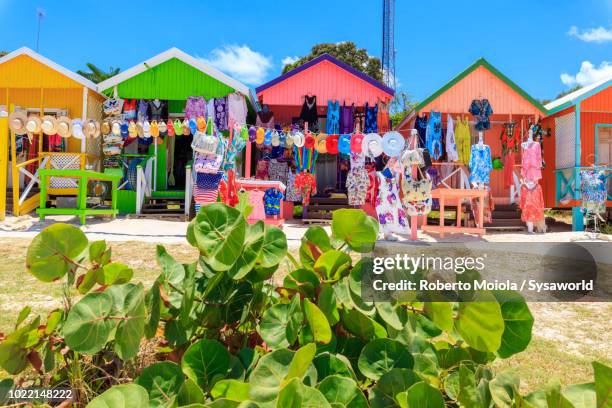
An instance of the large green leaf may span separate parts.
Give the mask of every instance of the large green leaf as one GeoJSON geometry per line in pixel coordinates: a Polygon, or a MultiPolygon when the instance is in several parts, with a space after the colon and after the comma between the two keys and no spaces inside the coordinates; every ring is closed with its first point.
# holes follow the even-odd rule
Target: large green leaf
{"type": "Polygon", "coordinates": [[[103,267],[96,270],[94,276],[95,281],[100,285],[107,286],[118,284],[122,284],[126,283],[130,281],[133,275],[133,270],[126,265],[117,262],[113,262],[108,264],[103,267]]]}
{"type": "Polygon", "coordinates": [[[329,403],[333,404],[333,407],[352,408],[368,408],[369,406],[363,393],[359,388],[353,379],[336,375],[327,377],[317,385],[317,389],[322,393],[329,403]]]}
{"type": "Polygon", "coordinates": [[[407,391],[409,387],[422,380],[412,370],[401,368],[393,368],[379,379],[374,387],[370,391],[370,403],[373,408],[384,407],[394,407],[398,405],[397,403],[396,396],[401,393],[407,391]]]}
{"type": "Polygon", "coordinates": [[[102,349],[109,339],[111,333],[117,325],[117,320],[111,318],[111,312],[113,309],[113,301],[111,296],[105,292],[95,292],[86,295],[70,309],[65,323],[63,327],[63,332],[66,343],[72,350],[79,352],[92,354],[97,352],[102,349]]]}
{"type": "Polygon", "coordinates": [[[472,347],[477,350],[487,352],[495,352],[500,348],[502,335],[504,331],[504,322],[500,306],[493,295],[487,292],[477,292],[475,295],[475,300],[470,302],[462,302],[459,304],[458,313],[455,319],[455,328],[464,340],[472,347]]]}
{"type": "Polygon", "coordinates": [[[145,297],[146,309],[147,316],[146,320],[145,329],[145,336],[149,339],[153,338],[156,334],[159,323],[161,311],[161,301],[159,285],[157,282],[155,282],[145,297]]]}
{"type": "Polygon", "coordinates": [[[10,374],[14,375],[18,374],[28,366],[28,358],[27,360],[28,351],[23,344],[20,344],[19,338],[14,337],[12,338],[8,338],[0,342],[0,367],[10,374]]]}
{"type": "Polygon", "coordinates": [[[355,309],[353,309],[346,311],[342,311],[341,316],[341,321],[346,329],[353,334],[365,340],[376,338],[383,338],[387,336],[387,333],[384,327],[359,311],[355,309]]]}
{"type": "Polygon", "coordinates": [[[514,393],[519,387],[519,380],[512,372],[500,372],[488,384],[492,399],[498,408],[509,408],[513,407],[514,393]]]}
{"type": "Polygon", "coordinates": [[[291,289],[297,291],[306,297],[315,298],[315,290],[319,287],[320,283],[319,277],[312,271],[308,269],[301,268],[293,271],[284,278],[283,286],[288,289],[291,289]]]}
{"type": "Polygon", "coordinates": [[[313,303],[309,299],[304,299],[303,303],[304,313],[309,326],[316,342],[325,344],[331,341],[332,334],[329,322],[321,310],[313,303]]]}
{"type": "Polygon", "coordinates": [[[300,295],[293,297],[291,302],[289,306],[288,315],[288,320],[285,332],[289,344],[293,344],[298,337],[299,333],[303,326],[304,320],[304,316],[302,311],[301,300],[300,295]]]}
{"type": "Polygon", "coordinates": [[[407,320],[404,310],[400,306],[391,304],[390,302],[376,302],[375,305],[376,310],[383,321],[391,327],[396,330],[402,330],[407,320]]]}
{"type": "Polygon", "coordinates": [[[298,378],[295,378],[282,388],[278,396],[276,407],[279,408],[331,408],[331,406],[322,393],[315,388],[304,385],[298,378]]]}
{"type": "MultiPolygon", "coordinates": [[[[582,384],[575,384],[566,386],[562,391],[562,395],[572,404],[574,408],[597,408],[601,405],[597,404],[596,388],[594,383],[586,383],[582,384]]],[[[607,406],[612,406],[609,402],[607,406]]]]}
{"type": "Polygon", "coordinates": [[[337,301],[334,289],[328,284],[322,284],[317,303],[319,307],[326,317],[330,325],[335,325],[339,320],[339,313],[337,305],[337,301]]]}
{"type": "Polygon", "coordinates": [[[158,245],[156,249],[157,253],[157,263],[161,266],[162,272],[158,279],[160,285],[160,289],[164,292],[168,302],[174,308],[180,308],[183,300],[183,295],[181,292],[182,285],[185,278],[185,270],[182,264],[176,261],[166,250],[163,246],[158,245]]]}
{"type": "Polygon", "coordinates": [[[221,343],[215,340],[204,339],[196,342],[189,347],[183,356],[181,365],[184,373],[204,390],[209,390],[214,386],[215,382],[223,378],[229,369],[230,361],[230,354],[221,343]]]}
{"type": "Polygon", "coordinates": [[[249,384],[239,381],[232,379],[225,379],[217,382],[214,386],[211,391],[211,396],[215,399],[223,398],[238,402],[246,401],[249,397],[249,384]]]}
{"type": "Polygon", "coordinates": [[[367,215],[363,210],[357,209],[341,209],[333,212],[332,219],[332,232],[335,237],[347,243],[350,248],[358,252],[364,253],[371,251],[376,241],[379,228],[377,220],[367,215]]]}
{"type": "Polygon", "coordinates": [[[300,260],[305,267],[312,269],[318,257],[324,252],[332,249],[331,243],[328,235],[324,228],[320,226],[310,226],[302,238],[299,252],[300,260]]]}
{"type": "Polygon", "coordinates": [[[87,408],[149,408],[149,398],[146,389],[139,385],[135,384],[124,384],[114,386],[92,400],[87,406],[87,408]]]}
{"type": "Polygon", "coordinates": [[[310,367],[316,352],[316,345],[313,343],[309,343],[296,351],[291,362],[286,375],[281,384],[281,387],[293,379],[296,378],[300,379],[304,377],[310,367]]]}
{"type": "Polygon", "coordinates": [[[347,274],[351,266],[351,258],[347,253],[333,249],[325,252],[318,258],[314,265],[314,270],[324,279],[322,280],[333,282],[338,280],[347,274]]]}
{"type": "Polygon", "coordinates": [[[264,240],[260,255],[258,261],[260,265],[265,268],[269,268],[279,264],[285,256],[287,252],[287,240],[283,231],[276,227],[268,225],[265,225],[264,240]]]}
{"type": "Polygon", "coordinates": [[[413,385],[406,391],[397,396],[400,407],[405,408],[411,407],[428,408],[444,408],[445,406],[443,396],[439,390],[424,382],[418,382],[413,385]]]}
{"type": "Polygon", "coordinates": [[[191,315],[195,297],[196,283],[196,263],[192,263],[188,264],[182,264],[185,272],[185,278],[182,285],[183,289],[183,298],[180,309],[179,320],[182,327],[187,329],[193,325],[193,321],[191,315]]]}
{"type": "Polygon", "coordinates": [[[321,380],[329,376],[336,375],[355,379],[355,374],[353,371],[350,361],[342,354],[332,354],[327,351],[316,356],[313,363],[317,371],[317,376],[319,380],[321,380]]]}
{"type": "Polygon", "coordinates": [[[73,262],[81,255],[88,245],[88,241],[84,233],[77,227],[67,224],[58,223],[45,228],[37,235],[32,239],[26,255],[26,270],[40,280],[46,282],[51,282],[64,276],[68,271],[77,269],[73,262]]]}
{"type": "Polygon", "coordinates": [[[245,239],[246,227],[246,220],[238,210],[221,203],[214,203],[202,207],[193,222],[193,237],[200,251],[203,255],[207,264],[217,271],[224,271],[229,270],[241,254],[245,239]]]}
{"type": "Polygon", "coordinates": [[[465,364],[461,364],[459,368],[459,393],[457,397],[458,402],[463,406],[472,408],[486,408],[489,407],[480,391],[477,387],[477,382],[474,374],[465,364]]]}
{"type": "Polygon", "coordinates": [[[265,227],[263,221],[258,221],[255,223],[247,226],[243,248],[236,261],[227,274],[234,279],[238,280],[244,278],[253,268],[257,260],[261,254],[264,242],[264,229],[265,227]]]}
{"type": "Polygon", "coordinates": [[[155,363],[143,369],[138,378],[136,378],[135,383],[145,388],[149,395],[150,407],[166,407],[174,400],[184,382],[185,378],[181,369],[176,363],[166,361],[155,363]]]}
{"type": "Polygon", "coordinates": [[[597,407],[600,408],[612,406],[612,368],[609,367],[599,362],[594,362],[592,363],[594,371],[595,386],[597,401],[597,407]]]}
{"type": "Polygon", "coordinates": [[[531,340],[534,319],[528,307],[523,298],[519,293],[511,291],[503,292],[497,291],[493,293],[500,305],[502,315],[504,322],[504,330],[501,341],[501,345],[497,352],[500,357],[507,358],[526,349],[531,340]]]}
{"type": "Polygon", "coordinates": [[[203,404],[205,401],[205,396],[201,388],[192,380],[187,378],[185,379],[178,392],[176,400],[179,406],[186,406],[192,404],[203,404]]]}
{"type": "Polygon", "coordinates": [[[289,326],[290,317],[289,312],[290,306],[287,304],[277,304],[268,308],[264,313],[257,329],[257,331],[265,342],[268,347],[274,349],[287,348],[290,344],[287,337],[287,330],[289,326]]]}
{"type": "Polygon", "coordinates": [[[453,330],[453,326],[452,303],[446,302],[425,302],[424,305],[424,311],[428,318],[440,329],[444,331],[449,332],[453,330]]]}
{"type": "Polygon", "coordinates": [[[358,361],[358,365],[361,372],[367,377],[377,381],[380,377],[394,368],[406,368],[410,369],[414,366],[414,361],[406,346],[398,341],[384,338],[382,339],[376,339],[369,342],[362,351],[358,361]]]}
{"type": "Polygon", "coordinates": [[[5,379],[1,380],[0,381],[0,404],[4,405],[8,403],[8,398],[10,389],[14,388],[14,383],[12,379],[8,378],[5,379]]]}
{"type": "Polygon", "coordinates": [[[119,357],[126,360],[136,356],[139,350],[140,342],[144,334],[145,320],[145,298],[144,289],[141,282],[131,290],[126,296],[123,306],[123,316],[117,327],[115,338],[115,349],[119,357]]]}

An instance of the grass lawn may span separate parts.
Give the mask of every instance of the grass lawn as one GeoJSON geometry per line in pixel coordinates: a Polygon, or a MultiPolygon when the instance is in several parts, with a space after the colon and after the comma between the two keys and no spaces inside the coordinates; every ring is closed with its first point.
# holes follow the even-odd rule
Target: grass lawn
{"type": "MultiPolygon", "coordinates": [[[[536,303],[530,305],[535,321],[533,340],[526,351],[506,360],[497,360],[494,365],[496,370],[514,369],[521,378],[521,389],[525,392],[538,388],[557,378],[562,384],[579,383],[592,381],[591,361],[595,359],[612,365],[612,324],[609,317],[612,313],[612,303],[536,303]]],[[[60,306],[61,285],[57,283],[46,284],[38,281],[25,271],[25,256],[29,240],[23,239],[4,239],[0,249],[0,319],[0,332],[10,332],[17,316],[22,307],[30,305],[35,313],[43,314],[60,306]]],[[[146,286],[151,284],[160,272],[155,259],[155,244],[140,242],[112,243],[114,261],[124,262],[136,271],[133,281],[142,281],[146,286]]],[[[180,262],[191,262],[197,259],[198,251],[186,244],[166,244],[166,249],[180,262]]],[[[0,370],[0,378],[7,375],[0,370]]]]}

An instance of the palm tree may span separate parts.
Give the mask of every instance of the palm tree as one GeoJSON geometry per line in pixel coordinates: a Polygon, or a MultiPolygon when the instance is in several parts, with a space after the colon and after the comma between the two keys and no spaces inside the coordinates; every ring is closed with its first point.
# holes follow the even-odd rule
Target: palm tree
{"type": "Polygon", "coordinates": [[[120,72],[120,68],[116,68],[110,67],[108,71],[109,72],[105,72],[91,63],[85,63],[90,72],[86,72],[78,69],[77,73],[95,83],[99,83],[107,79],[116,75],[120,72]]]}

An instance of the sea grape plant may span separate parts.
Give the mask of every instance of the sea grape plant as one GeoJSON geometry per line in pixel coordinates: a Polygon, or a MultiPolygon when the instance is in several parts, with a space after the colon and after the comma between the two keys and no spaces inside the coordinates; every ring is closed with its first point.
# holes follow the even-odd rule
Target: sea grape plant
{"type": "MultiPolygon", "coordinates": [[[[261,223],[247,224],[244,212],[218,203],[203,207],[188,226],[187,241],[200,251],[197,263],[179,264],[162,246],[157,246],[157,259],[162,271],[149,288],[130,282],[134,272],[127,266],[111,261],[111,251],[103,241],[90,242],[78,228],[61,224],[50,225],[33,240],[27,255],[27,270],[43,282],[62,282],[66,289],[63,309],[51,312],[43,323],[39,317],[28,320],[29,308],[21,312],[14,331],[0,342],[0,366],[19,381],[61,381],[57,376],[71,368],[70,361],[83,354],[102,364],[110,361],[126,366],[142,355],[142,343],[155,344],[155,361],[111,381],[100,381],[95,388],[96,398],[81,395],[78,404],[94,407],[352,407],[526,407],[610,407],[612,369],[595,361],[593,383],[550,388],[521,395],[519,379],[509,372],[494,373],[490,365],[496,358],[508,358],[526,349],[531,339],[533,318],[523,298],[516,292],[475,292],[472,299],[459,302],[424,302],[416,301],[368,302],[362,296],[362,274],[367,273],[367,258],[376,241],[379,223],[359,209],[337,210],[333,215],[331,236],[320,226],[309,227],[301,240],[297,258],[288,253],[287,239],[281,229],[261,223]],[[75,290],[81,297],[74,302],[75,290]]],[[[0,401],[4,389],[14,383],[12,379],[0,383],[0,401]]]]}

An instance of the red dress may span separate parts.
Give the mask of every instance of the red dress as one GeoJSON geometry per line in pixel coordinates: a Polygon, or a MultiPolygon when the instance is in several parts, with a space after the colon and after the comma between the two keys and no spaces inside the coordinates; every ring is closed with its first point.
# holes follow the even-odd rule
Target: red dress
{"type": "Polygon", "coordinates": [[[312,173],[302,172],[296,175],[294,183],[295,189],[302,195],[303,199],[303,204],[308,206],[311,194],[316,194],[316,181],[315,177],[312,173]]]}
{"type": "Polygon", "coordinates": [[[534,188],[530,189],[524,184],[522,184],[520,192],[520,207],[522,212],[521,216],[521,220],[525,222],[537,222],[544,219],[544,203],[542,190],[540,185],[536,184],[534,188]]]}

